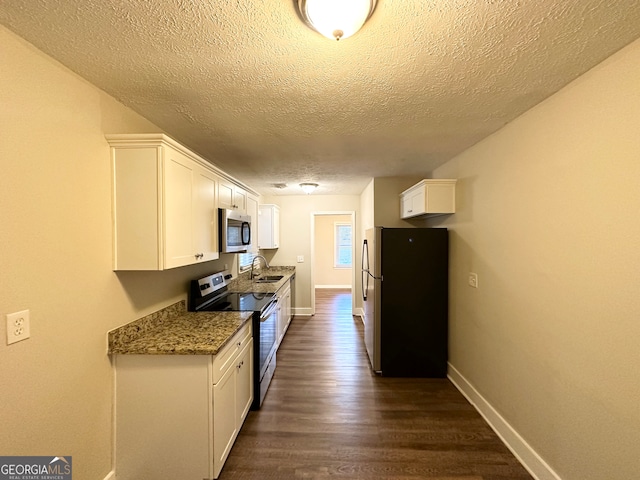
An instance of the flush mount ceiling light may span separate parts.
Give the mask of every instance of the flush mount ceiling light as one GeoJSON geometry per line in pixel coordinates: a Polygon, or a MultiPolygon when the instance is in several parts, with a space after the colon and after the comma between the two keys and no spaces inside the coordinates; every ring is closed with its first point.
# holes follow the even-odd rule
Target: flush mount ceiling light
{"type": "Polygon", "coordinates": [[[300,186],[305,193],[308,194],[312,193],[318,186],[318,184],[314,183],[301,183],[300,186]]]}
{"type": "Polygon", "coordinates": [[[376,6],[377,0],[295,0],[297,4],[300,16],[311,28],[328,38],[338,40],[346,38],[356,33],[364,24],[372,14],[376,6]]]}

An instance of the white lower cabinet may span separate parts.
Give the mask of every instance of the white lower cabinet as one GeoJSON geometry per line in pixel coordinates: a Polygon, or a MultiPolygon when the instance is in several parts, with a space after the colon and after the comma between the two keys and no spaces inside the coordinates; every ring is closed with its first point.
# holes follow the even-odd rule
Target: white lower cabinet
{"type": "Polygon", "coordinates": [[[116,473],[119,480],[137,480],[214,479],[218,477],[249,410],[253,397],[252,365],[253,344],[250,322],[215,356],[207,355],[117,355],[116,360],[116,473]]]}
{"type": "Polygon", "coordinates": [[[222,377],[214,386],[213,416],[214,432],[213,446],[214,458],[214,478],[217,478],[231,449],[249,410],[253,399],[252,368],[252,345],[247,345],[234,361],[234,365],[226,371],[222,377]]]}
{"type": "Polygon", "coordinates": [[[278,300],[278,312],[277,316],[278,324],[278,335],[277,344],[280,344],[289,326],[292,317],[291,313],[291,290],[289,282],[277,292],[278,300]]]}

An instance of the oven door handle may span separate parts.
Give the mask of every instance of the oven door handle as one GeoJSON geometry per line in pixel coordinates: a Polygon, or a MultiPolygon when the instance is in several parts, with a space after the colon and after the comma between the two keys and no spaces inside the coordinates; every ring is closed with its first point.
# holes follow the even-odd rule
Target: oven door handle
{"type": "Polygon", "coordinates": [[[263,322],[273,314],[277,308],[277,304],[278,302],[274,299],[269,303],[267,308],[264,313],[262,313],[260,317],[260,321],[263,322]]]}

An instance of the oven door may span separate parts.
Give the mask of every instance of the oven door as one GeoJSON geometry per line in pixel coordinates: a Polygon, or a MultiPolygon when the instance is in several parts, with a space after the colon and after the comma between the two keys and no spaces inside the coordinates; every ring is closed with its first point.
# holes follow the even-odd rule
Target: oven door
{"type": "Polygon", "coordinates": [[[258,368],[260,381],[262,381],[268,366],[270,360],[274,353],[276,348],[277,330],[277,303],[274,299],[269,305],[265,311],[261,314],[259,324],[259,349],[258,368]]]}

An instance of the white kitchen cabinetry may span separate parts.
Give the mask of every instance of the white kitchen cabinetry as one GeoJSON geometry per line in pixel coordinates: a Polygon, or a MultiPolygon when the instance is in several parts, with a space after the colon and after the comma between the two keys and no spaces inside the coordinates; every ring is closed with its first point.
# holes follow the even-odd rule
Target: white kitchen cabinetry
{"type": "Polygon", "coordinates": [[[219,208],[225,208],[239,211],[241,213],[246,213],[247,207],[247,192],[238,186],[223,179],[219,180],[218,202],[219,208]]]}
{"type": "Polygon", "coordinates": [[[164,270],[219,258],[218,247],[216,190],[217,186],[216,175],[205,167],[201,159],[164,135],[133,136],[129,135],[107,135],[107,139],[111,146],[112,170],[114,241],[113,270],[164,270]]]}
{"type": "Polygon", "coordinates": [[[251,242],[250,248],[246,249],[249,252],[257,253],[258,249],[258,229],[259,227],[258,222],[259,210],[258,203],[258,199],[251,194],[247,194],[246,199],[246,214],[250,216],[252,221],[251,242]]]}
{"type": "Polygon", "coordinates": [[[432,215],[430,216],[455,213],[455,191],[456,179],[425,179],[401,193],[401,219],[410,218],[419,216],[432,215]]]}
{"type": "Polygon", "coordinates": [[[269,204],[264,204],[259,206],[258,221],[258,249],[275,249],[279,248],[279,232],[280,210],[277,205],[269,204]]]}
{"type": "Polygon", "coordinates": [[[210,479],[217,478],[242,425],[253,399],[252,362],[253,343],[250,322],[216,355],[118,355],[116,359],[116,476],[122,480],[139,480],[210,479]]]}
{"type": "Polygon", "coordinates": [[[238,355],[233,357],[228,368],[217,382],[214,381],[213,406],[213,413],[214,437],[213,441],[214,463],[214,477],[217,478],[239,432],[243,422],[249,412],[253,397],[252,368],[253,360],[251,342],[242,349],[238,355]]]}
{"type": "Polygon", "coordinates": [[[291,299],[291,293],[290,282],[287,283],[277,291],[278,311],[277,315],[278,325],[278,334],[277,345],[279,346],[290,324],[292,316],[291,299]]]}

